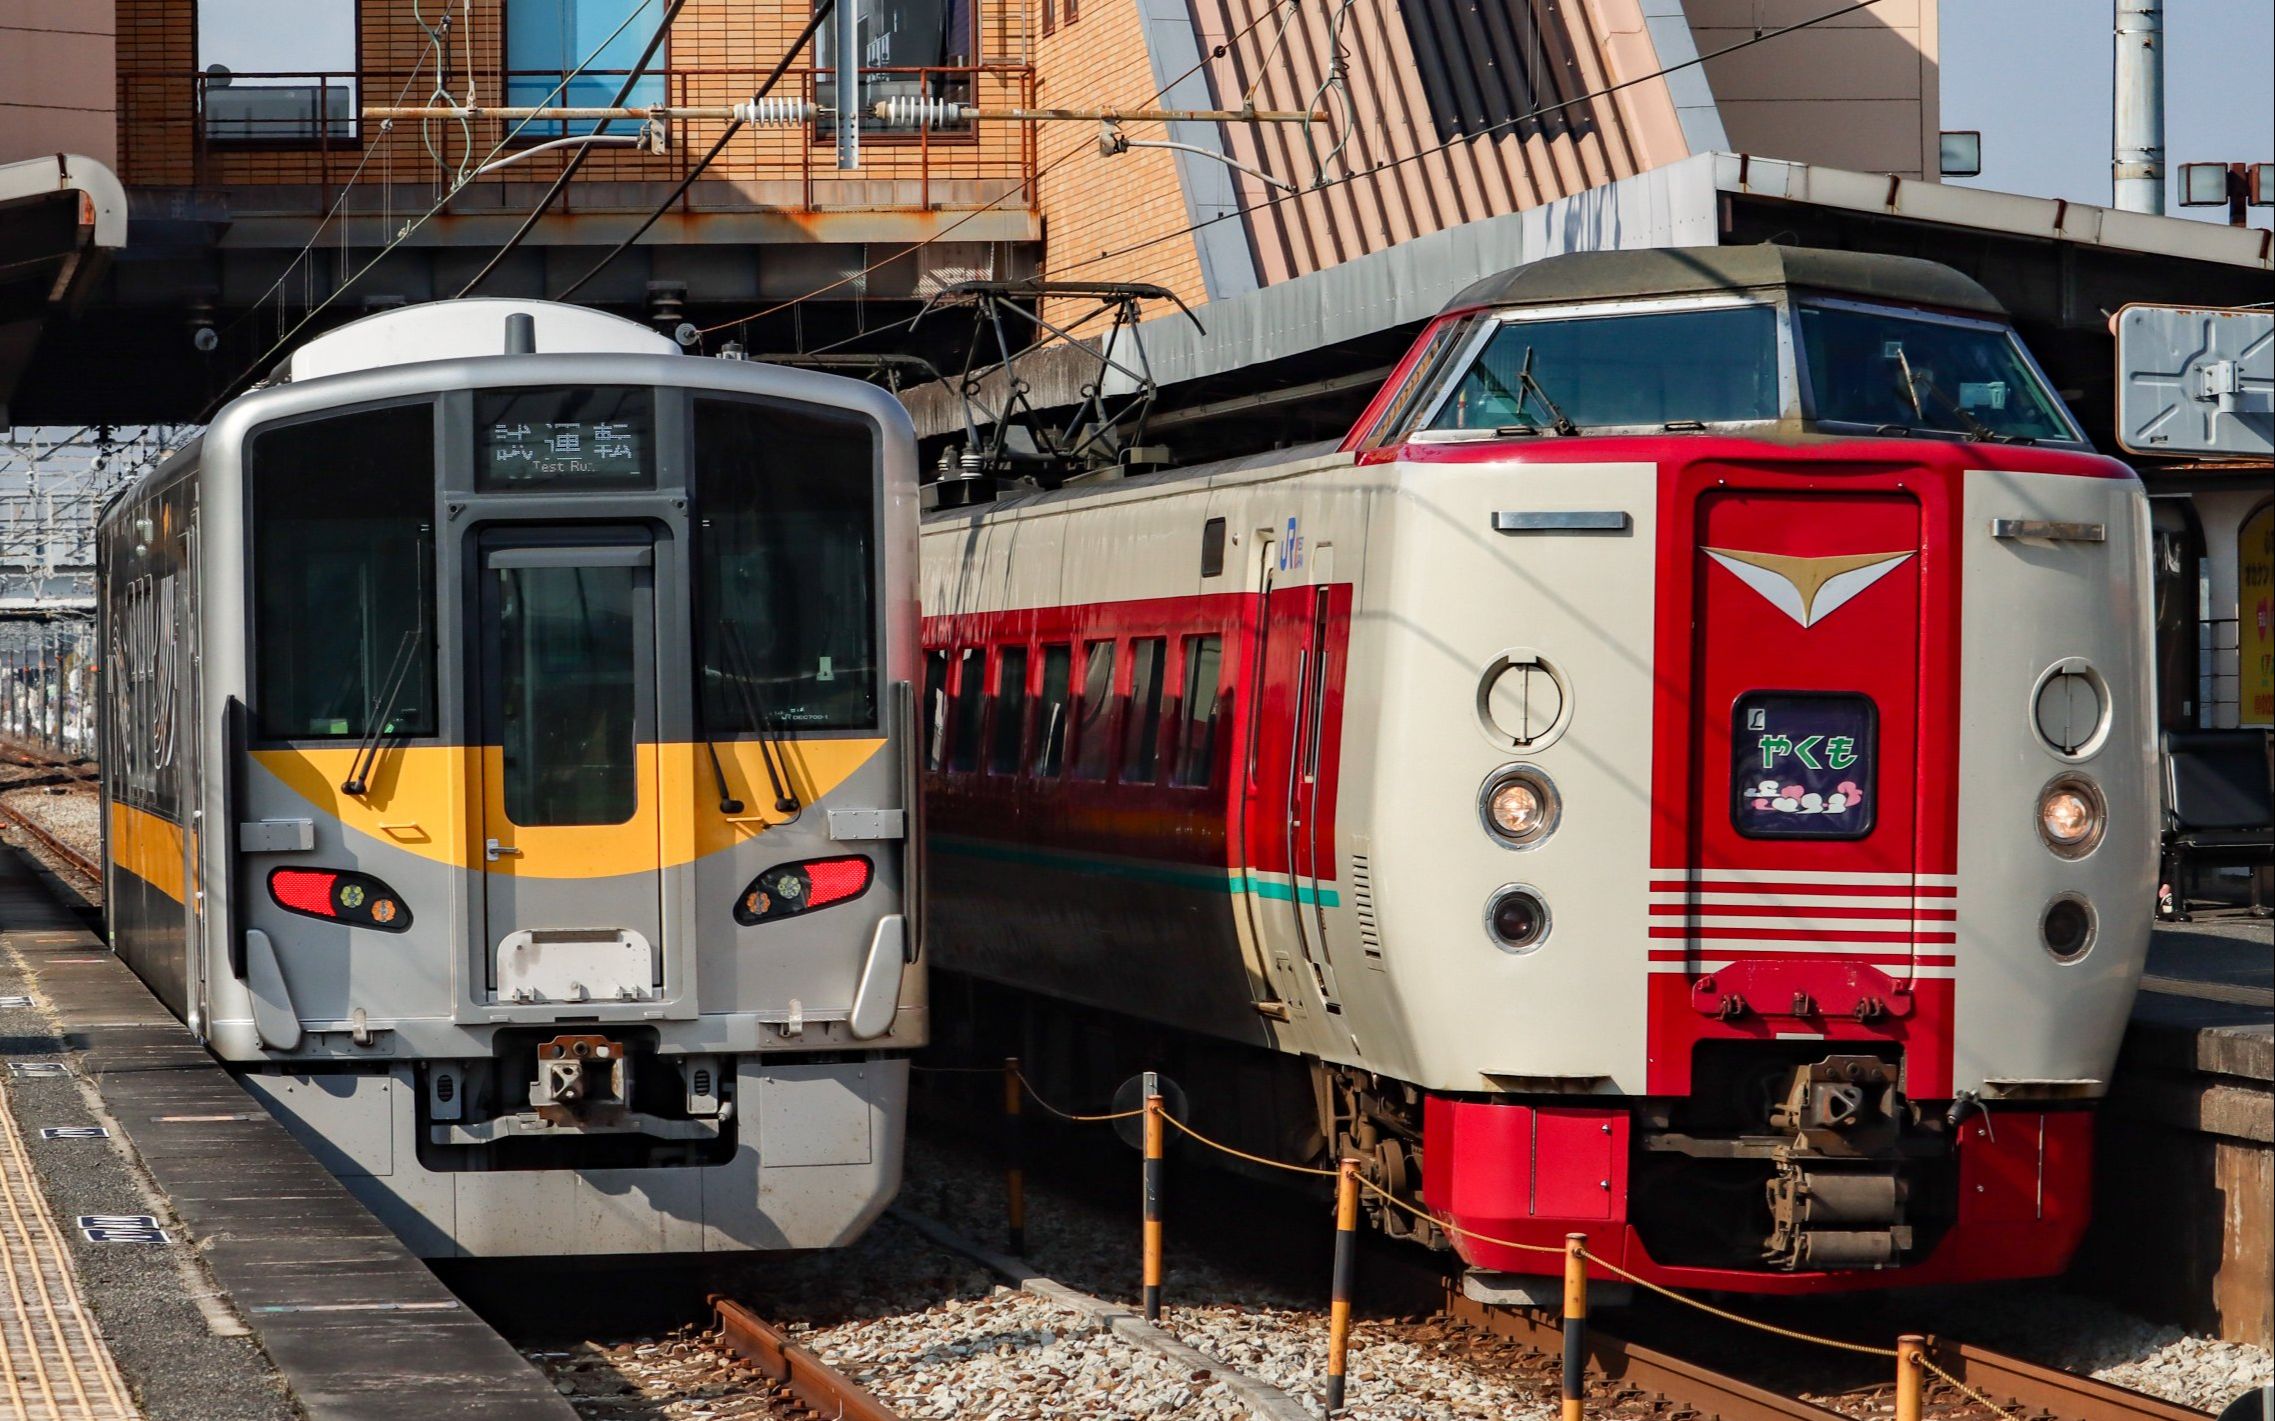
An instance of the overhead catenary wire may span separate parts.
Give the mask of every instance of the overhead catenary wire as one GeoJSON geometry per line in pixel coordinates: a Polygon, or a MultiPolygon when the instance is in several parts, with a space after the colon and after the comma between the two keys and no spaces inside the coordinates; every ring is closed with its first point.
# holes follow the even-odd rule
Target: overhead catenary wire
{"type": "MultiPolygon", "coordinates": [[[[1077,143],[1039,169],[1030,183],[1014,186],[947,224],[939,231],[807,293],[742,316],[701,328],[701,334],[711,334],[731,327],[740,326],[796,307],[832,291],[862,280],[882,268],[929,247],[1031,185],[1039,188],[1042,179],[1091,147],[1089,140],[1077,143]]],[[[1158,101],[1178,85],[1202,70],[1212,59],[1221,59],[1278,11],[1276,6],[1264,9],[1237,32],[1211,48],[1205,56],[1157,87],[1148,103],[1158,101]]]]}
{"type": "MultiPolygon", "coordinates": [[[[462,298],[472,294],[531,233],[574,178],[590,152],[590,147],[579,147],[516,230],[455,295],[462,298]]],[[[618,108],[626,103],[663,44],[687,0],[671,0],[656,29],[616,93],[611,105],[618,108]]],[[[596,125],[592,137],[606,134],[612,120],[604,119],[596,125]]]]}
{"type": "Polygon", "coordinates": [[[1705,54],[1516,115],[1430,146],[1315,185],[1300,192],[1287,193],[1228,208],[1215,215],[1073,264],[1067,270],[1077,270],[1199,232],[1220,222],[1277,206],[1290,200],[1363,179],[1445,152],[1459,145],[1563,111],[1781,37],[1875,6],[1880,0],[1855,0],[1855,3],[1755,35],[1705,54]]]}
{"type": "MultiPolygon", "coordinates": [[[[690,189],[695,181],[724,151],[735,135],[745,126],[745,119],[738,117],[732,120],[709,150],[683,176],[670,194],[631,232],[553,299],[565,301],[647,233],[690,189]]],[[[795,59],[811,41],[835,9],[837,0],[819,0],[807,24],[755,91],[750,102],[754,105],[765,99],[795,59]]],[[[849,121],[842,114],[838,122],[849,121]]]]}

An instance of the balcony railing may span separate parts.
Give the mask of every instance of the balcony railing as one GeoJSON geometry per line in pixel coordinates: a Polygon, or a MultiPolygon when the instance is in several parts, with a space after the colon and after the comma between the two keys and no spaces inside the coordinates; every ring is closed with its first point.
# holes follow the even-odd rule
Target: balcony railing
{"type": "MultiPolygon", "coordinates": [[[[276,211],[329,210],[347,187],[449,191],[458,174],[536,143],[593,129],[592,123],[533,122],[519,128],[503,120],[397,122],[391,127],[359,116],[364,103],[424,100],[430,77],[404,71],[130,72],[120,78],[121,176],[136,186],[275,190],[276,211]]],[[[745,129],[681,202],[687,212],[757,206],[830,210],[1034,209],[1037,147],[1032,125],[1007,123],[944,128],[894,127],[864,116],[862,168],[848,172],[835,168],[831,118],[814,123],[745,129]]],[[[556,210],[596,212],[643,205],[636,185],[677,183],[717,139],[725,121],[670,118],[661,154],[612,145],[593,150],[556,210]],[[609,186],[579,200],[586,184],[609,186]]],[[[997,108],[1034,107],[1036,76],[1028,63],[863,69],[864,112],[880,98],[922,95],[997,108]]],[[[672,108],[731,104],[753,94],[765,68],[677,68],[647,78],[632,100],[672,108]]],[[[469,180],[469,188],[551,181],[570,154],[553,149],[469,180]]],[[[492,71],[481,76],[482,92],[528,103],[551,93],[559,72],[492,71]]],[[[824,105],[833,97],[834,72],[808,66],[786,70],[772,94],[824,105]]],[[[576,103],[596,84],[612,98],[626,71],[585,71],[576,103]]],[[[619,120],[609,131],[630,137],[641,125],[619,120]]]]}

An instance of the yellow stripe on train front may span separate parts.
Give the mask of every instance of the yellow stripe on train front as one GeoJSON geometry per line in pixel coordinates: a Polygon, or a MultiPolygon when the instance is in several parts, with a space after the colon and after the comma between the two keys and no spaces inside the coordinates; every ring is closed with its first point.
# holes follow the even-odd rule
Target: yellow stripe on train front
{"type": "MultiPolygon", "coordinates": [[[[757,741],[720,741],[717,747],[731,794],[744,803],[741,815],[722,814],[708,749],[700,743],[642,745],[638,757],[638,813],[620,825],[512,826],[503,812],[503,753],[498,747],[414,746],[392,748],[380,756],[365,795],[347,796],[339,789],[357,755],[353,746],[255,751],[252,759],[324,816],[336,818],[352,831],[435,861],[527,877],[606,877],[661,864],[672,867],[731,847],[788,818],[773,809],[774,797],[757,741]],[[493,833],[525,851],[522,856],[484,863],[480,845],[493,833]],[[488,815],[473,794],[485,787],[488,815]]],[[[803,740],[779,744],[797,795],[809,813],[884,747],[883,738],[803,740]]]]}

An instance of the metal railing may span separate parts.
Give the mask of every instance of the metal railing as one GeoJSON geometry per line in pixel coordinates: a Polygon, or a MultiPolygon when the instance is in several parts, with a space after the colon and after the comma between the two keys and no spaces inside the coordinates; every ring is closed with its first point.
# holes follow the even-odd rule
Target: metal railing
{"type": "MultiPolygon", "coordinates": [[[[503,120],[399,122],[390,127],[361,118],[361,107],[426,97],[433,76],[423,70],[369,69],[358,71],[130,71],[119,78],[120,175],[136,186],[247,189],[313,189],[288,205],[327,211],[347,187],[445,191],[504,144],[503,153],[593,128],[592,123],[533,122],[519,128],[503,120]]],[[[1036,209],[1037,144],[1031,125],[893,125],[865,116],[863,167],[846,173],[833,165],[833,118],[825,114],[805,124],[750,127],[703,177],[737,192],[733,205],[848,210],[937,210],[984,206],[1036,209]]],[[[621,184],[678,182],[723,129],[723,120],[673,118],[664,123],[664,152],[612,147],[594,152],[556,211],[616,210],[644,205],[621,184]],[[614,189],[608,200],[579,199],[577,188],[598,183],[614,189]]],[[[1036,75],[1028,63],[993,62],[967,65],[875,67],[861,71],[864,114],[880,99],[920,97],[993,107],[1033,107],[1036,75]]],[[[753,66],[676,68],[644,78],[634,102],[671,108],[732,103],[750,96],[767,70],[753,66]]],[[[561,71],[492,70],[479,76],[482,94],[532,104],[554,93],[561,71]]],[[[786,70],[773,95],[826,107],[835,75],[809,65],[786,70]]],[[[549,182],[569,156],[561,151],[541,154],[467,181],[480,184],[549,182]]],[[[611,96],[629,71],[586,70],[578,79],[580,103],[596,87],[611,96]]],[[[717,204],[698,187],[680,201],[689,214],[717,204]]],[[[619,121],[609,131],[631,137],[641,125],[619,121]]]]}

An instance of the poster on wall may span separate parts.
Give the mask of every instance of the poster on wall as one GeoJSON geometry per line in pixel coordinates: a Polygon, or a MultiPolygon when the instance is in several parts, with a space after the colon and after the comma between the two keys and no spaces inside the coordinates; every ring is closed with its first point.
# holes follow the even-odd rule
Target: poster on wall
{"type": "Polygon", "coordinates": [[[2275,529],[2275,503],[2263,503],[2242,523],[2238,537],[2238,565],[2239,725],[2275,728],[2275,625],[2275,529]]]}

